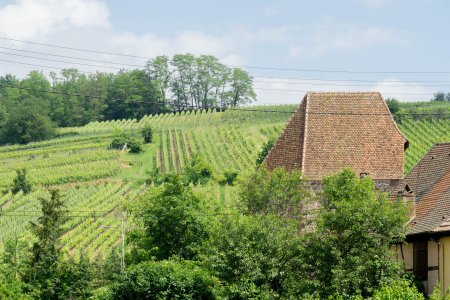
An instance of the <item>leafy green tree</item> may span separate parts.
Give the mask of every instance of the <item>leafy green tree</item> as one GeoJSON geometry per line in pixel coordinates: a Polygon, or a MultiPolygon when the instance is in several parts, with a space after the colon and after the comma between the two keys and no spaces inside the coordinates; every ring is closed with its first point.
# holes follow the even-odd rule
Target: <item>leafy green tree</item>
{"type": "Polygon", "coordinates": [[[240,198],[245,207],[247,213],[256,215],[267,214],[274,214],[280,217],[296,220],[302,228],[304,225],[305,210],[304,208],[307,203],[309,196],[304,179],[299,171],[287,171],[282,168],[277,168],[271,171],[263,164],[241,184],[240,191],[240,198]]]}
{"type": "Polygon", "coordinates": [[[400,279],[384,284],[377,290],[375,292],[372,298],[374,300],[389,300],[393,299],[400,300],[412,300],[410,299],[419,300],[424,300],[425,298],[423,294],[419,292],[414,284],[409,281],[405,279],[400,279]]]}
{"type": "Polygon", "coordinates": [[[61,262],[61,250],[60,237],[64,233],[62,226],[67,220],[63,202],[57,190],[52,190],[50,199],[43,197],[39,198],[43,215],[39,217],[36,222],[31,222],[31,231],[38,241],[33,243],[31,254],[31,258],[29,264],[29,270],[25,277],[26,282],[33,286],[37,297],[41,299],[59,299],[63,291],[63,286],[61,281],[59,269],[61,262]]]}
{"type": "Polygon", "coordinates": [[[150,143],[152,143],[153,139],[153,131],[151,126],[149,125],[145,125],[141,130],[141,134],[144,140],[144,142],[145,144],[150,143]]]}
{"type": "Polygon", "coordinates": [[[182,172],[188,183],[199,184],[203,184],[209,181],[212,175],[212,170],[210,165],[198,154],[194,154],[191,159],[189,163],[182,172]]]}
{"type": "Polygon", "coordinates": [[[239,68],[233,68],[231,75],[230,84],[231,88],[228,94],[228,99],[227,104],[232,107],[238,106],[242,104],[250,103],[256,100],[256,94],[253,88],[253,80],[251,76],[245,71],[239,68]]]}
{"type": "Polygon", "coordinates": [[[230,170],[225,170],[227,171],[224,171],[223,175],[220,179],[219,177],[218,183],[221,185],[230,185],[230,186],[234,185],[235,182],[238,176],[238,172],[230,170]]]}
{"type": "Polygon", "coordinates": [[[193,299],[216,299],[220,294],[220,287],[217,280],[211,276],[208,272],[190,261],[171,261],[164,260],[155,262],[144,262],[129,268],[121,275],[113,286],[112,291],[113,299],[193,299]]]}
{"type": "Polygon", "coordinates": [[[21,281],[21,277],[27,272],[27,263],[29,244],[25,238],[14,235],[13,237],[6,240],[3,244],[4,246],[2,254],[0,257],[0,299],[32,299],[25,293],[26,285],[21,281]]]}
{"type": "Polygon", "coordinates": [[[26,144],[30,142],[48,139],[55,135],[55,131],[54,126],[48,117],[40,113],[35,105],[28,102],[21,106],[17,107],[9,112],[9,117],[1,133],[1,142],[4,144],[26,144]]]}
{"type": "Polygon", "coordinates": [[[143,117],[144,115],[157,113],[165,110],[163,106],[157,101],[158,97],[158,92],[152,84],[149,76],[145,70],[133,70],[131,71],[121,71],[113,77],[113,79],[109,82],[108,95],[106,102],[107,107],[104,111],[104,115],[106,119],[125,119],[134,118],[139,119],[143,117]]]}
{"type": "Polygon", "coordinates": [[[217,222],[212,222],[213,226],[209,239],[205,241],[201,249],[200,258],[209,269],[221,280],[226,292],[228,299],[260,299],[299,298],[301,279],[295,269],[300,243],[295,223],[291,223],[274,216],[224,216],[219,218],[217,222]]]}
{"type": "MultiPolygon", "coordinates": [[[[6,106],[4,106],[0,104],[0,132],[1,132],[3,128],[6,124],[8,119],[8,113],[5,107],[6,106]]],[[[1,97],[0,99],[1,101],[1,97]]]]}
{"type": "Polygon", "coordinates": [[[395,115],[400,109],[400,104],[398,100],[393,98],[389,98],[385,100],[391,113],[395,115]]]}
{"type": "Polygon", "coordinates": [[[258,153],[256,161],[256,165],[259,166],[262,164],[272,148],[275,143],[275,140],[273,139],[269,139],[268,141],[264,143],[262,148],[260,152],[258,153]]]}
{"type": "Polygon", "coordinates": [[[131,239],[135,238],[135,243],[137,246],[131,256],[140,257],[146,257],[141,253],[147,251],[148,254],[147,259],[153,255],[158,259],[166,259],[172,256],[178,256],[185,259],[193,259],[196,255],[198,246],[207,236],[207,226],[203,215],[204,211],[200,199],[194,196],[190,187],[185,186],[178,176],[174,175],[168,182],[161,186],[151,190],[142,198],[138,209],[145,230],[143,234],[138,232],[131,235],[131,239]]]}
{"type": "Polygon", "coordinates": [[[432,101],[445,101],[446,99],[446,94],[443,92],[436,92],[438,93],[434,93],[434,99],[433,97],[432,101]]]}
{"type": "Polygon", "coordinates": [[[404,235],[404,225],[406,221],[406,211],[403,203],[390,201],[386,195],[375,191],[373,181],[368,177],[361,179],[353,172],[349,170],[345,170],[337,174],[323,179],[323,207],[317,217],[315,231],[304,234],[300,268],[308,291],[315,291],[323,298],[333,295],[340,295],[346,298],[356,295],[367,297],[371,296],[382,284],[398,277],[400,273],[400,266],[393,260],[390,245],[395,240],[400,241],[404,235]]]}
{"type": "Polygon", "coordinates": [[[26,171],[27,170],[24,169],[20,170],[16,170],[16,176],[13,180],[13,186],[12,190],[11,190],[13,194],[16,194],[21,191],[25,194],[29,194],[30,193],[32,189],[31,185],[28,181],[26,175],[26,171]]]}
{"type": "Polygon", "coordinates": [[[150,60],[149,60],[146,66],[146,71],[152,83],[155,87],[159,94],[158,98],[158,102],[165,103],[167,99],[166,95],[170,84],[171,72],[169,68],[169,58],[166,56],[158,56],[150,60]]]}
{"type": "Polygon", "coordinates": [[[142,152],[142,143],[135,138],[129,133],[118,130],[115,134],[114,138],[111,142],[110,147],[111,149],[122,150],[126,146],[127,150],[128,148],[131,153],[138,153],[142,152]]]}
{"type": "Polygon", "coordinates": [[[178,110],[191,108],[198,103],[194,103],[195,99],[192,88],[194,84],[195,76],[195,57],[191,54],[175,54],[171,60],[170,63],[173,68],[172,75],[170,81],[170,89],[174,97],[172,102],[172,106],[178,110]]]}

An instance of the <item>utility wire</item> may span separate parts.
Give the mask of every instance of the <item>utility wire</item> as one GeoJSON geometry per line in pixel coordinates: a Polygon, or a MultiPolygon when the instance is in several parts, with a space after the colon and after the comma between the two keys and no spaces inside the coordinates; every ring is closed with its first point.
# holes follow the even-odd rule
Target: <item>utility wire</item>
{"type": "Polygon", "coordinates": [[[16,54],[5,52],[0,51],[0,54],[29,58],[43,60],[61,63],[65,63],[79,65],[94,67],[105,68],[120,70],[124,68],[110,66],[106,66],[90,64],[83,63],[77,62],[73,62],[69,61],[59,60],[47,58],[42,58],[34,56],[30,56],[26,55],[16,54]]]}
{"type": "MultiPolygon", "coordinates": [[[[0,46],[0,49],[10,50],[15,51],[42,55],[56,57],[73,59],[98,63],[104,63],[114,65],[143,68],[147,67],[144,65],[132,64],[93,59],[63,55],[52,53],[35,51],[12,48],[8,47],[0,46]]],[[[303,81],[313,81],[336,82],[355,82],[378,83],[399,83],[399,80],[372,80],[350,79],[328,79],[310,78],[288,77],[284,77],[266,76],[251,74],[256,78],[277,79],[281,79],[303,81]]],[[[407,83],[450,83],[450,80],[409,80],[405,81],[400,82],[407,83]]],[[[2,54],[18,56],[39,59],[43,60],[56,61],[54,60],[39,57],[27,56],[12,53],[4,52],[0,52],[2,54]]],[[[296,82],[281,82],[263,81],[259,82],[274,83],[301,84],[296,82]]],[[[75,62],[66,62],[69,63],[82,65],[81,63],[75,62]]],[[[117,69],[121,69],[119,66],[117,69]]],[[[447,86],[446,84],[441,86],[447,86]]],[[[107,67],[105,66],[99,66],[102,67],[107,67]]]]}
{"type": "MultiPolygon", "coordinates": [[[[21,87],[0,83],[0,86],[10,88],[33,91],[33,92],[48,93],[49,93],[72,96],[76,96],[89,98],[107,100],[107,99],[114,100],[121,100],[123,99],[118,99],[96,96],[79,94],[75,93],[69,93],[56,91],[50,90],[52,91],[44,90],[39,90],[31,88],[21,87]]],[[[284,90],[287,92],[308,93],[306,92],[310,92],[306,90],[284,90]]],[[[259,89],[272,91],[284,91],[281,89],[272,89],[256,88],[254,89],[259,89]]],[[[422,96],[426,95],[431,96],[428,94],[413,94],[411,93],[407,95],[413,95],[422,96]]],[[[141,101],[142,103],[146,103],[151,104],[152,102],[141,101]]],[[[385,94],[397,94],[395,93],[382,93],[385,94]]],[[[97,91],[100,92],[106,92],[103,90],[101,91],[97,91]]],[[[191,108],[197,108],[193,106],[192,106],[191,108]]],[[[153,102],[156,103],[160,103],[158,102],[153,102]]]]}
{"type": "MultiPolygon", "coordinates": [[[[364,71],[342,70],[314,69],[292,68],[269,67],[261,66],[230,65],[227,66],[252,69],[283,71],[310,72],[325,73],[337,73],[360,74],[450,74],[450,71],[383,71],[364,71]]],[[[121,53],[96,50],[64,46],[59,45],[42,43],[23,40],[16,39],[5,37],[0,36],[0,39],[42,46],[76,51],[103,54],[113,55],[117,56],[138,58],[143,59],[152,59],[151,57],[141,56],[121,53]]]]}
{"type": "MultiPolygon", "coordinates": [[[[109,64],[125,66],[137,67],[141,67],[142,68],[146,66],[144,65],[131,64],[115,62],[101,60],[85,58],[77,57],[73,56],[69,56],[51,53],[41,52],[28,50],[18,49],[7,47],[0,46],[0,49],[10,50],[15,51],[27,53],[37,54],[42,55],[56,57],[73,59],[85,61],[105,63],[109,64]]],[[[10,53],[7,54],[15,55],[16,54],[10,53]]],[[[7,53],[3,52],[1,52],[5,54],[7,53]]],[[[42,59],[44,58],[40,58],[38,59],[42,59]]]]}
{"type": "MultiPolygon", "coordinates": [[[[4,87],[41,93],[51,93],[61,95],[82,97],[103,100],[113,100],[120,101],[124,99],[113,98],[73,93],[61,92],[57,91],[39,90],[31,88],[17,86],[0,83],[0,87],[4,87]]],[[[308,114],[327,115],[358,115],[365,116],[388,115],[392,115],[389,113],[362,113],[340,112],[308,112],[308,114]]],[[[278,113],[282,113],[291,114],[295,111],[262,110],[264,109],[238,108],[224,108],[227,110],[240,111],[257,112],[278,113]]],[[[399,115],[430,116],[444,116],[449,115],[450,117],[450,112],[444,113],[419,113],[405,112],[397,114],[399,115]]],[[[167,104],[159,102],[145,101],[135,101],[139,103],[158,105],[165,107],[167,104]]],[[[186,108],[197,109],[205,109],[194,105],[187,105],[186,108]]],[[[217,107],[210,107],[210,109],[221,109],[223,108],[217,107]]]]}
{"type": "MultiPolygon", "coordinates": [[[[118,70],[123,70],[123,67],[105,66],[103,65],[91,64],[76,62],[46,58],[39,57],[12,53],[4,52],[0,51],[0,54],[29,58],[48,61],[62,63],[94,67],[111,69],[118,70]]],[[[284,82],[277,81],[273,81],[255,80],[252,82],[259,83],[284,84],[293,85],[302,85],[325,86],[343,86],[347,87],[358,86],[368,86],[372,87],[374,85],[360,84],[350,84],[328,83],[306,82],[290,82],[282,81],[284,82]]],[[[450,85],[425,85],[428,87],[450,87],[450,85]]],[[[389,87],[402,87],[405,85],[391,85],[390,83],[389,87]]],[[[89,60],[93,62],[110,63],[110,62],[103,61],[89,60]]],[[[146,66],[140,65],[128,65],[143,68],[146,66]]],[[[75,57],[61,56],[62,57],[66,57],[74,59],[79,59],[75,57]]],[[[59,56],[58,54],[54,56],[59,56]]],[[[0,47],[1,48],[5,47],[0,47]]]]}
{"type": "MultiPolygon", "coordinates": [[[[0,54],[43,60],[55,62],[72,64],[79,65],[96,67],[103,68],[107,68],[119,70],[123,69],[123,67],[106,66],[93,64],[88,64],[84,63],[52,59],[33,56],[24,55],[0,51],[0,54]]],[[[308,82],[267,81],[263,80],[255,80],[252,82],[261,83],[283,84],[296,85],[308,85],[331,86],[372,86],[374,85],[352,84],[326,83],[308,82]]],[[[39,52],[23,50],[19,50],[0,46],[0,48],[9,49],[25,52],[35,53],[43,55],[49,55],[53,56],[73,59],[82,60],[99,63],[116,64],[113,62],[101,61],[90,59],[76,58],[78,57],[60,55],[43,53],[44,52],[39,52]]],[[[141,68],[145,68],[147,66],[143,65],[124,64],[118,63],[119,65],[126,66],[132,66],[141,68]]],[[[450,85],[425,85],[428,87],[449,87],[450,85]]],[[[362,81],[365,82],[372,82],[376,83],[383,82],[383,83],[388,81],[362,81]]],[[[404,85],[389,85],[389,87],[395,86],[399,87],[404,85]]],[[[389,83],[398,83],[398,81],[389,81],[389,83]]],[[[309,79],[310,81],[315,80],[323,81],[319,79],[309,79]]],[[[302,81],[306,81],[308,79],[302,79],[302,81]]],[[[441,81],[444,82],[450,82],[450,81],[441,81]]]]}

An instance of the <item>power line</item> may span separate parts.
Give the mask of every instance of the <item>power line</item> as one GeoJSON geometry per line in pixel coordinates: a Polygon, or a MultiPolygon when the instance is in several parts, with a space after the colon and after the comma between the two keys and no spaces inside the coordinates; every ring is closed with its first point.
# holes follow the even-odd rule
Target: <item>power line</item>
{"type": "MultiPolygon", "coordinates": [[[[46,58],[5,52],[0,51],[0,54],[29,58],[42,60],[54,62],[72,64],[77,65],[88,66],[92,67],[105,68],[117,70],[121,70],[124,68],[122,67],[106,66],[100,65],[83,63],[46,58]]],[[[302,85],[325,86],[343,86],[347,87],[358,86],[372,86],[374,85],[354,84],[325,83],[309,82],[288,82],[256,80],[252,82],[261,83],[283,84],[294,85],[302,85]]],[[[428,87],[449,87],[449,85],[425,85],[428,87]]],[[[114,64],[106,61],[98,61],[90,59],[86,61],[114,64]]],[[[123,65],[139,67],[143,68],[146,66],[140,65],[123,64],[123,65]]],[[[75,57],[55,55],[56,56],[64,57],[74,59],[80,59],[75,57]]],[[[389,85],[389,87],[402,87],[405,85],[389,85]]],[[[43,53],[39,52],[27,51],[28,52],[37,53],[45,55],[50,55],[43,53]]],[[[374,81],[379,83],[381,81],[374,81]]],[[[306,81],[306,79],[302,80],[306,81]]],[[[5,47],[0,47],[1,48],[5,47]]]]}
{"type": "MultiPolygon", "coordinates": [[[[358,86],[373,87],[373,84],[370,85],[366,84],[350,84],[328,83],[306,82],[290,82],[282,81],[284,82],[276,81],[275,81],[253,80],[255,81],[252,82],[259,83],[265,83],[278,84],[299,85],[304,85],[325,86],[343,86],[347,87],[358,86]]],[[[450,87],[450,84],[445,84],[447,85],[425,85],[425,87],[450,87]]],[[[385,87],[405,87],[405,85],[392,85],[390,84],[385,87]]],[[[377,81],[377,83],[386,83],[383,81],[377,81]]],[[[394,83],[394,81],[390,81],[392,82],[387,82],[390,83],[394,83]]],[[[401,83],[397,81],[396,83],[401,83]]]]}
{"type": "MultiPolygon", "coordinates": [[[[0,87],[5,87],[36,92],[41,93],[50,93],[69,96],[83,97],[88,98],[103,100],[116,100],[120,101],[124,99],[114,98],[110,98],[98,96],[64,92],[44,90],[39,90],[31,88],[17,86],[0,83],[0,87]]],[[[227,110],[242,111],[257,112],[280,113],[284,113],[291,114],[295,111],[262,110],[260,109],[238,108],[224,108],[227,110]]],[[[381,113],[377,114],[350,113],[340,112],[308,112],[308,114],[317,114],[340,115],[361,115],[365,116],[376,115],[391,115],[390,113],[382,114],[381,113]]],[[[446,113],[418,113],[406,112],[397,114],[402,115],[429,116],[439,116],[450,115],[450,112],[446,113]]],[[[143,101],[135,101],[139,103],[150,104],[165,106],[168,104],[159,102],[143,101]]],[[[184,107],[194,109],[206,109],[193,105],[188,105],[184,107]]],[[[211,109],[222,109],[219,107],[208,107],[211,109]]]]}
{"type": "Polygon", "coordinates": [[[61,63],[65,63],[70,64],[88,66],[93,67],[106,68],[118,70],[123,69],[123,68],[116,67],[110,66],[104,66],[91,64],[72,62],[68,61],[58,60],[47,58],[43,58],[32,56],[17,54],[10,53],[6,52],[1,52],[0,50],[0,54],[23,57],[28,58],[37,59],[55,62],[61,63]]]}
{"type": "MultiPolygon", "coordinates": [[[[36,54],[56,57],[73,59],[86,61],[95,62],[105,63],[110,64],[126,66],[139,67],[145,67],[144,65],[140,65],[123,63],[100,60],[97,60],[85,58],[70,56],[51,53],[40,52],[36,51],[26,50],[0,46],[0,49],[4,49],[9,50],[21,52],[36,54]]],[[[13,53],[8,53],[11,54],[13,53]]]]}
{"type": "MultiPolygon", "coordinates": [[[[328,79],[310,78],[288,77],[269,76],[257,75],[253,74],[253,77],[259,78],[274,79],[296,80],[300,81],[341,82],[354,82],[377,83],[397,83],[401,82],[406,83],[450,83],[450,80],[409,80],[405,81],[393,80],[372,80],[350,79],[328,79]]],[[[132,64],[93,59],[71,56],[35,51],[12,48],[8,47],[0,46],[0,49],[3,49],[15,51],[49,56],[79,60],[92,62],[99,63],[104,63],[114,65],[127,66],[132,67],[145,68],[145,65],[132,64]]],[[[0,52],[0,53],[8,55],[18,56],[30,58],[37,59],[81,65],[91,66],[95,66],[97,65],[84,64],[76,62],[59,61],[57,60],[38,57],[28,56],[5,52],[0,52]]],[[[263,81],[259,82],[273,83],[296,84],[301,84],[296,82],[281,82],[263,81]]],[[[111,68],[115,68],[117,67],[105,66],[99,66],[98,67],[111,68]]],[[[121,69],[119,66],[117,69],[121,69]]],[[[441,86],[447,86],[446,84],[441,86]]]]}
{"type": "Polygon", "coordinates": [[[86,49],[71,47],[64,46],[58,45],[41,43],[9,38],[0,36],[0,39],[5,40],[13,41],[42,46],[56,48],[70,50],[85,52],[95,53],[100,54],[116,55],[117,56],[129,57],[145,59],[151,59],[151,58],[143,56],[134,55],[119,53],[103,51],[94,50],[90,49],[86,49]]]}
{"type": "MultiPolygon", "coordinates": [[[[63,68],[50,66],[34,64],[30,63],[26,63],[22,62],[8,60],[0,59],[0,61],[8,63],[20,64],[23,65],[32,66],[36,67],[53,69],[60,70],[69,69],[67,68],[63,68]]],[[[88,74],[95,74],[95,72],[91,72],[87,71],[77,70],[78,71],[81,73],[88,74]]]]}
{"type": "MultiPolygon", "coordinates": [[[[229,65],[227,66],[240,68],[265,70],[284,71],[306,72],[329,73],[337,73],[360,74],[450,74],[450,71],[365,71],[343,70],[314,69],[298,68],[285,68],[275,67],[257,66],[235,65],[229,65]]],[[[0,39],[42,46],[76,51],[111,55],[144,59],[153,59],[150,57],[113,52],[112,52],[81,48],[72,47],[50,44],[36,42],[3,37],[0,36],[0,39]]]]}
{"type": "MultiPolygon", "coordinates": [[[[291,92],[298,92],[305,93],[310,91],[302,90],[283,89],[269,88],[259,88],[257,87],[253,89],[272,91],[276,91],[291,92]]],[[[395,95],[399,94],[408,95],[425,96],[429,96],[433,94],[414,93],[410,93],[396,92],[398,93],[392,92],[387,92],[382,94],[391,94],[395,95]]]]}

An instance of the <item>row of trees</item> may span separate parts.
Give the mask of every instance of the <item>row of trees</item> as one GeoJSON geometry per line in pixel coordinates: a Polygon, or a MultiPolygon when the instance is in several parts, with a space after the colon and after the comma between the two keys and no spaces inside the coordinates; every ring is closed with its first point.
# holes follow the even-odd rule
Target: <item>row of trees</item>
{"type": "Polygon", "coordinates": [[[393,260],[389,248],[394,239],[400,242],[404,235],[405,209],[401,202],[392,202],[384,195],[374,191],[374,182],[369,178],[361,179],[348,169],[323,180],[323,192],[319,199],[311,196],[300,173],[296,171],[288,172],[280,168],[270,172],[263,166],[242,183],[239,202],[235,208],[211,199],[207,201],[176,175],[169,176],[164,184],[152,187],[139,201],[130,203],[128,208],[134,223],[134,230],[128,234],[126,260],[126,270],[121,274],[108,263],[89,263],[85,258],[77,261],[64,260],[59,249],[59,238],[65,218],[62,204],[57,193],[53,192],[50,200],[41,200],[44,216],[30,226],[36,239],[24,264],[19,265],[14,245],[9,245],[3,259],[3,270],[17,270],[14,274],[2,270],[6,284],[0,285],[0,296],[46,299],[81,299],[91,297],[95,299],[338,299],[361,299],[371,297],[375,299],[392,299],[398,296],[402,299],[423,299],[411,282],[405,279],[401,266],[393,260]],[[306,208],[320,200],[322,209],[310,211],[306,208]]]}
{"type": "Polygon", "coordinates": [[[0,76],[0,143],[26,143],[33,140],[41,140],[53,135],[51,128],[83,125],[92,121],[135,118],[139,119],[145,115],[183,110],[235,107],[255,100],[252,78],[244,70],[237,68],[229,68],[222,64],[213,56],[204,55],[197,57],[190,54],[179,54],[172,57],[160,56],[150,60],[143,69],[123,70],[117,73],[103,73],[85,74],[75,69],[64,69],[59,74],[52,72],[48,78],[42,72],[31,71],[25,79],[19,79],[12,75],[0,76]]]}
{"type": "Polygon", "coordinates": [[[450,93],[438,92],[434,94],[434,99],[433,97],[432,101],[449,101],[450,103],[450,93]]]}

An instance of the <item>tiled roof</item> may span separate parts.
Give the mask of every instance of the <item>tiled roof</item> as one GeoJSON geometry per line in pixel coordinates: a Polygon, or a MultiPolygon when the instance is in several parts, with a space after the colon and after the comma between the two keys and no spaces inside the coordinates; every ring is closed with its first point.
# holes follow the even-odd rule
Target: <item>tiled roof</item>
{"type": "Polygon", "coordinates": [[[450,231],[450,143],[441,143],[433,146],[429,151],[406,177],[405,181],[415,193],[416,198],[415,211],[416,216],[410,223],[408,234],[414,234],[426,232],[435,232],[450,231]]]}
{"type": "Polygon", "coordinates": [[[270,169],[281,166],[289,170],[294,169],[300,169],[308,180],[320,180],[325,176],[339,171],[344,168],[351,168],[358,173],[368,173],[373,179],[398,179],[403,178],[404,148],[407,141],[397,127],[389,112],[388,107],[379,93],[371,92],[361,93],[309,92],[305,96],[284,130],[267,157],[266,162],[270,169]]]}

